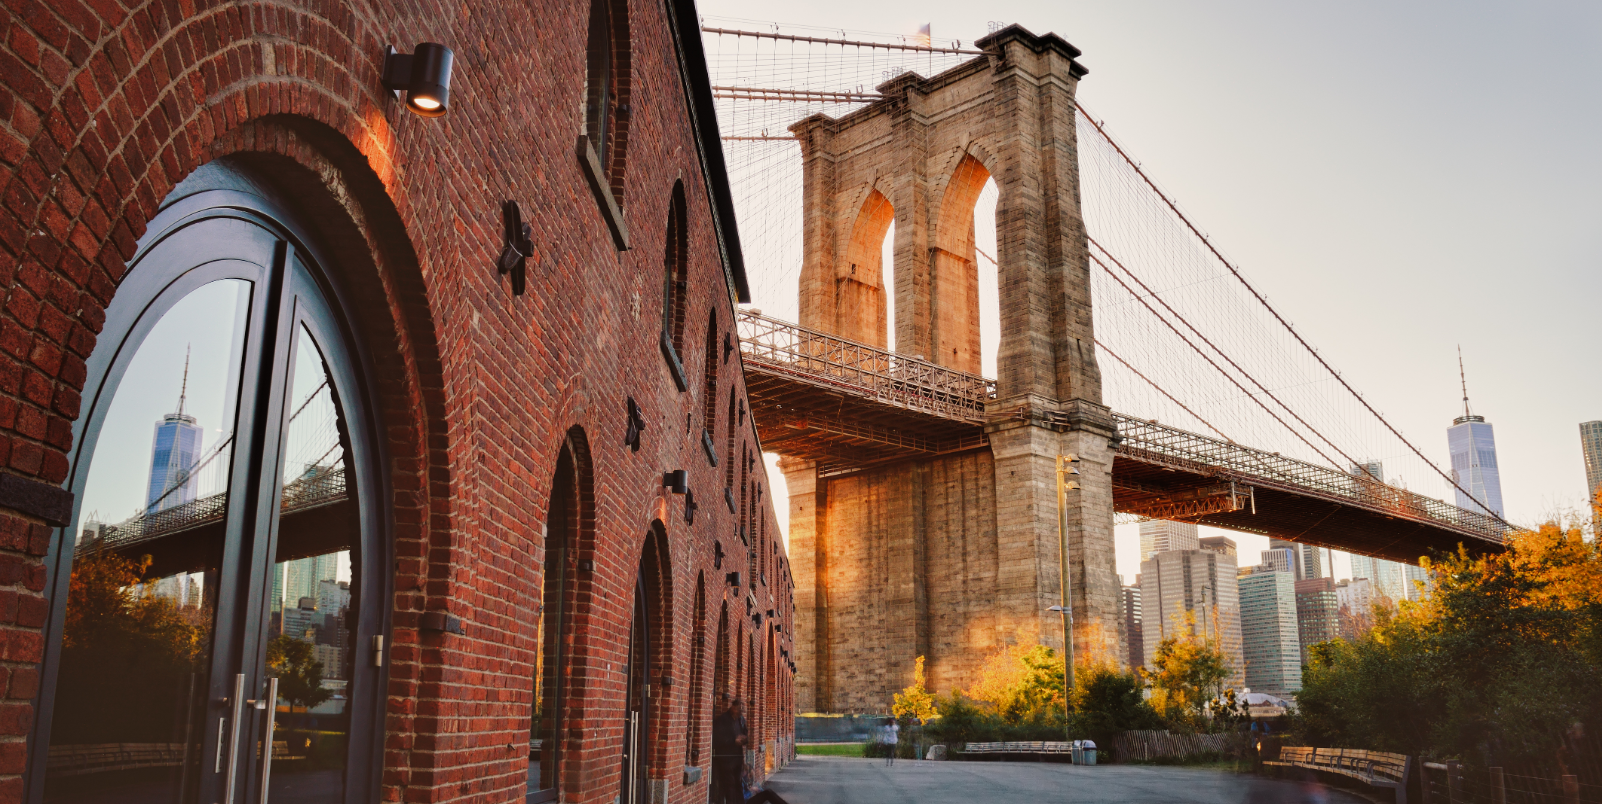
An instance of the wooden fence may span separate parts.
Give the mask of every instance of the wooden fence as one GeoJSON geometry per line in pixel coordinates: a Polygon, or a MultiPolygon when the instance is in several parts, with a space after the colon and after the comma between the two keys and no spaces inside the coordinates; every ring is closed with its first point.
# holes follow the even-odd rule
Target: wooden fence
{"type": "Polygon", "coordinates": [[[1168,758],[1180,759],[1197,755],[1214,754],[1229,757],[1248,757],[1251,751],[1251,735],[1242,732],[1207,734],[1173,734],[1167,731],[1126,731],[1116,735],[1112,747],[1114,761],[1120,763],[1151,761],[1168,758]]]}

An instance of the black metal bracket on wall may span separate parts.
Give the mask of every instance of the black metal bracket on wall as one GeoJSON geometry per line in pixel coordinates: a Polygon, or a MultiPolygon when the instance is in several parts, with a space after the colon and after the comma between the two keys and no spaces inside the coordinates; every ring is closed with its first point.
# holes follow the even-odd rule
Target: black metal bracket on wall
{"type": "Polygon", "coordinates": [[[420,630],[465,635],[465,630],[460,619],[445,612],[439,611],[425,611],[420,619],[420,630]]]}

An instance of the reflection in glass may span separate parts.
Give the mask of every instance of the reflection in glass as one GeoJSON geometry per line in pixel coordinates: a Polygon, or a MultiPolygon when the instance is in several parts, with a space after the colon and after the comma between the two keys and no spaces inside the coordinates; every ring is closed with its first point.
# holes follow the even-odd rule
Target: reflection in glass
{"type": "Polygon", "coordinates": [[[538,648],[533,678],[533,699],[526,793],[526,804],[553,801],[557,798],[559,751],[559,727],[562,719],[564,646],[568,562],[571,553],[573,506],[576,496],[574,467],[570,453],[566,450],[559,456],[547,517],[542,598],[536,637],[538,648]]]}
{"type": "Polygon", "coordinates": [[[298,332],[286,414],[277,556],[272,570],[269,609],[268,675],[279,678],[270,779],[271,800],[310,804],[343,801],[349,729],[348,695],[354,657],[355,611],[352,586],[352,546],[357,540],[357,511],[347,489],[346,432],[339,404],[319,349],[310,334],[302,327],[298,332]]]}
{"type": "Polygon", "coordinates": [[[141,342],[115,391],[97,437],[77,520],[45,784],[46,802],[180,802],[192,800],[201,769],[200,747],[206,703],[240,369],[251,284],[231,279],[206,284],[175,304],[141,342]]]}

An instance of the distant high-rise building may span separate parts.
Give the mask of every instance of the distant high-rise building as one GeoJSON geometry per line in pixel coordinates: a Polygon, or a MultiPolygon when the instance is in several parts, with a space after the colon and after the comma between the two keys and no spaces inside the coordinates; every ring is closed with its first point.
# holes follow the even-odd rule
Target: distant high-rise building
{"type": "Polygon", "coordinates": [[[1301,662],[1308,664],[1310,646],[1334,639],[1339,635],[1338,605],[1335,582],[1329,577],[1318,577],[1294,581],[1301,662]]]}
{"type": "Polygon", "coordinates": [[[1373,584],[1369,578],[1358,578],[1338,580],[1336,587],[1340,636],[1351,639],[1357,637],[1370,626],[1373,606],[1377,600],[1373,584]]]}
{"type": "Polygon", "coordinates": [[[1460,508],[1481,513],[1490,512],[1502,519],[1504,513],[1493,428],[1482,416],[1470,414],[1461,356],[1462,391],[1464,395],[1464,415],[1454,418],[1454,424],[1448,430],[1448,436],[1457,504],[1460,508]]]}
{"type": "Polygon", "coordinates": [[[1393,602],[1409,599],[1404,579],[1403,565],[1389,560],[1356,554],[1352,554],[1350,558],[1351,576],[1356,579],[1370,579],[1373,584],[1373,593],[1384,597],[1393,602]]]}
{"type": "Polygon", "coordinates": [[[1261,552],[1261,564],[1282,572],[1292,573],[1296,579],[1294,555],[1294,551],[1287,548],[1273,548],[1261,552]]]}
{"type": "MultiPolygon", "coordinates": [[[[1604,421],[1595,420],[1579,424],[1587,483],[1589,505],[1604,492],[1604,455],[1600,455],[1604,447],[1604,421]]],[[[1599,516],[1594,518],[1593,524],[1595,535],[1599,534],[1604,525],[1599,516]]]]}
{"type": "Polygon", "coordinates": [[[1193,633],[1218,643],[1233,669],[1228,685],[1241,686],[1243,662],[1235,559],[1216,552],[1195,549],[1157,552],[1142,564],[1141,583],[1143,666],[1152,667],[1154,655],[1163,639],[1185,632],[1193,633]]]}
{"type": "Polygon", "coordinates": [[[1429,595],[1432,585],[1431,575],[1422,567],[1417,564],[1401,564],[1406,596],[1409,601],[1418,601],[1429,595]]]}
{"type": "Polygon", "coordinates": [[[1126,660],[1129,667],[1134,668],[1143,666],[1145,656],[1144,651],[1142,617],[1141,577],[1138,573],[1135,585],[1121,586],[1121,595],[1122,616],[1127,640],[1127,653],[1126,660]]]}
{"type": "Polygon", "coordinates": [[[1170,550],[1195,550],[1199,547],[1198,526],[1193,523],[1178,522],[1166,520],[1145,520],[1140,523],[1141,560],[1146,561],[1155,553],[1170,550]]]}
{"type": "Polygon", "coordinates": [[[1204,537],[1199,539],[1199,549],[1205,550],[1229,557],[1235,563],[1237,556],[1236,543],[1231,538],[1220,536],[1204,537]]]}
{"type": "Polygon", "coordinates": [[[1272,538],[1270,542],[1270,549],[1286,549],[1292,551],[1292,569],[1297,580],[1323,577],[1326,573],[1324,569],[1323,550],[1316,546],[1272,538]]]}
{"type": "Polygon", "coordinates": [[[336,581],[338,553],[329,553],[317,556],[289,561],[282,564],[283,581],[282,585],[283,593],[284,609],[294,608],[298,600],[309,597],[317,607],[322,596],[320,592],[320,581],[336,581]]]}
{"type": "Polygon", "coordinates": [[[186,357],[183,382],[176,412],[167,414],[155,424],[150,468],[148,477],[145,513],[154,513],[193,501],[196,497],[197,479],[194,474],[202,447],[204,429],[198,425],[194,416],[184,413],[187,380],[188,362],[186,357]]]}
{"type": "Polygon", "coordinates": [[[1245,684],[1252,690],[1282,697],[1292,695],[1301,689],[1302,667],[1295,587],[1296,582],[1291,572],[1278,570],[1268,565],[1260,565],[1238,579],[1241,613],[1242,651],[1246,666],[1244,670],[1245,684]]]}

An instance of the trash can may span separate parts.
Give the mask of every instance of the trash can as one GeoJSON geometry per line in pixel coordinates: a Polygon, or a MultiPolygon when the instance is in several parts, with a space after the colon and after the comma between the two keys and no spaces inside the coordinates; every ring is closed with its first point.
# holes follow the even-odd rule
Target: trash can
{"type": "Polygon", "coordinates": [[[1094,742],[1090,740],[1080,741],[1080,749],[1081,755],[1080,760],[1080,764],[1085,765],[1097,765],[1097,750],[1094,742]]]}

